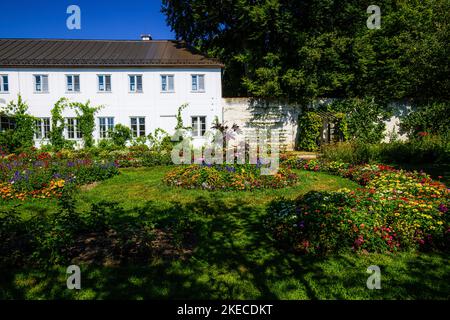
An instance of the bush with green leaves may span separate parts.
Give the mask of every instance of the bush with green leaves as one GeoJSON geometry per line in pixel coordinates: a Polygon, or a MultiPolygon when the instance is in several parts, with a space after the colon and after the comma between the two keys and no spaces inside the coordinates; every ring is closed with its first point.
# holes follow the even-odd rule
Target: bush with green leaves
{"type": "Polygon", "coordinates": [[[432,135],[439,135],[448,139],[450,139],[450,102],[432,102],[430,103],[417,106],[407,115],[401,118],[400,127],[400,132],[406,134],[413,139],[418,137],[424,133],[432,135]]]}
{"type": "Polygon", "coordinates": [[[128,127],[121,124],[116,124],[118,125],[115,125],[113,130],[110,133],[110,138],[112,142],[116,145],[120,147],[125,147],[127,142],[132,138],[131,130],[128,127]]]}
{"type": "Polygon", "coordinates": [[[363,99],[356,98],[348,99],[336,99],[329,105],[324,107],[328,111],[337,112],[345,115],[345,122],[342,123],[345,125],[345,134],[348,140],[357,140],[363,143],[377,143],[381,141],[384,136],[385,125],[384,121],[387,120],[390,114],[383,105],[378,104],[375,100],[368,97],[363,99]]]}

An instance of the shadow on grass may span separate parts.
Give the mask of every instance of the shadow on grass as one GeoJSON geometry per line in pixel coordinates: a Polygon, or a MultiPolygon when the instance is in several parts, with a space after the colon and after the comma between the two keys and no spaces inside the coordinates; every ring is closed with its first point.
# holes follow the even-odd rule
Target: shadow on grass
{"type": "Polygon", "coordinates": [[[134,215],[139,214],[144,219],[153,219],[159,227],[181,227],[192,231],[195,236],[195,246],[191,255],[184,259],[156,255],[145,262],[111,267],[90,264],[82,266],[82,291],[73,291],[66,289],[65,267],[57,266],[41,270],[31,268],[27,269],[1,270],[0,283],[0,298],[5,299],[420,299],[448,299],[450,291],[447,281],[450,277],[450,270],[448,266],[448,256],[436,254],[360,255],[346,254],[323,257],[300,256],[280,250],[264,229],[264,211],[237,200],[233,203],[225,202],[218,196],[213,195],[187,204],[174,203],[163,206],[150,203],[143,207],[128,210],[127,214],[134,215]],[[380,265],[382,272],[382,290],[369,290],[366,286],[367,275],[366,270],[371,264],[380,265]]]}

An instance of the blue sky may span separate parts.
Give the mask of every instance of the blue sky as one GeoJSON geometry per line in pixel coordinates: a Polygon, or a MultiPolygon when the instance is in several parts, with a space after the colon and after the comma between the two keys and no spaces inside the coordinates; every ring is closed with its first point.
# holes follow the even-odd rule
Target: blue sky
{"type": "Polygon", "coordinates": [[[161,0],[38,0],[2,0],[0,6],[0,38],[52,38],[75,39],[138,39],[142,33],[150,33],[154,39],[173,39],[175,36],[165,22],[165,16],[160,12],[161,0]],[[69,30],[66,26],[66,21],[69,16],[66,12],[68,5],[78,5],[81,10],[81,30],[69,30]]]}

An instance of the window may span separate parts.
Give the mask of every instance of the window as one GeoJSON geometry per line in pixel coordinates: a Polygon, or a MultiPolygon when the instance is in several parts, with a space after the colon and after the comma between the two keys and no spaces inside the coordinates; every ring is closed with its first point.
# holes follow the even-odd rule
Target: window
{"type": "Polygon", "coordinates": [[[78,123],[78,119],[74,118],[68,118],[66,119],[67,123],[67,138],[70,139],[80,139],[83,137],[82,136],[79,124],[78,123]]]}
{"type": "Polygon", "coordinates": [[[174,92],[174,75],[161,75],[161,84],[162,84],[161,88],[162,92],[174,92]]]}
{"type": "Polygon", "coordinates": [[[13,118],[4,116],[0,116],[0,131],[2,131],[11,130],[15,128],[15,122],[13,118]]]}
{"type": "Polygon", "coordinates": [[[48,80],[48,75],[34,75],[35,81],[35,92],[40,92],[45,93],[49,91],[48,80]]]}
{"type": "Polygon", "coordinates": [[[146,131],[145,128],[145,118],[143,117],[131,117],[131,126],[132,136],[134,137],[138,137],[145,136],[146,131]]]}
{"type": "Polygon", "coordinates": [[[130,92],[135,92],[139,93],[143,91],[142,87],[142,75],[129,75],[129,85],[130,92]]]}
{"type": "Polygon", "coordinates": [[[50,128],[50,118],[40,118],[42,119],[37,119],[35,123],[36,124],[35,139],[43,139],[41,138],[47,139],[49,138],[50,128]]]}
{"type": "Polygon", "coordinates": [[[67,82],[67,92],[80,92],[80,76],[78,75],[68,75],[66,76],[67,82]]]}
{"type": "Polygon", "coordinates": [[[204,75],[192,75],[192,91],[197,92],[204,92],[205,90],[205,88],[204,75]]]}
{"type": "Polygon", "coordinates": [[[192,128],[193,136],[196,137],[204,136],[204,135],[206,131],[206,117],[204,116],[195,116],[197,117],[192,117],[192,128]]]}
{"type": "Polygon", "coordinates": [[[8,75],[0,75],[0,92],[8,92],[9,90],[9,88],[8,75]]]}
{"type": "Polygon", "coordinates": [[[97,89],[101,92],[111,92],[111,75],[98,75],[98,79],[99,89],[97,89]]]}
{"type": "Polygon", "coordinates": [[[108,138],[109,136],[109,132],[113,130],[114,128],[114,118],[112,117],[100,117],[99,120],[99,126],[100,138],[108,138]]]}

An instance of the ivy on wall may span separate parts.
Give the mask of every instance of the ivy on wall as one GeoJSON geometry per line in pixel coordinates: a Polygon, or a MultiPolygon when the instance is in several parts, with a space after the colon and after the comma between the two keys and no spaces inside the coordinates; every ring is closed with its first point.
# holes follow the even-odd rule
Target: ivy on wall
{"type": "Polygon", "coordinates": [[[321,117],[317,113],[312,111],[302,113],[299,117],[298,122],[298,130],[297,149],[301,150],[310,151],[314,151],[318,149],[318,140],[320,136],[321,130],[323,127],[323,121],[321,117]]]}
{"type": "Polygon", "coordinates": [[[1,133],[3,139],[0,139],[10,151],[16,151],[23,148],[28,148],[34,145],[35,124],[36,118],[29,114],[28,113],[28,106],[19,93],[17,102],[11,101],[2,112],[14,122],[14,130],[7,130],[1,133]]]}
{"type": "Polygon", "coordinates": [[[85,104],[77,102],[71,104],[70,106],[75,110],[77,117],[78,125],[81,132],[83,141],[84,143],[84,147],[93,147],[94,143],[93,133],[95,129],[95,116],[97,113],[103,106],[91,107],[89,99],[85,104]]]}
{"type": "Polygon", "coordinates": [[[54,106],[51,110],[51,130],[49,134],[49,139],[52,147],[58,150],[69,146],[70,142],[64,138],[64,134],[65,124],[64,118],[62,114],[63,112],[69,105],[67,98],[61,98],[56,102],[54,106]]]}

